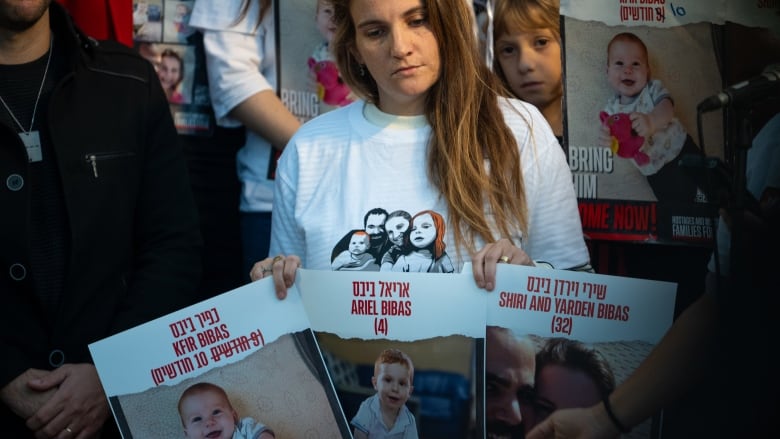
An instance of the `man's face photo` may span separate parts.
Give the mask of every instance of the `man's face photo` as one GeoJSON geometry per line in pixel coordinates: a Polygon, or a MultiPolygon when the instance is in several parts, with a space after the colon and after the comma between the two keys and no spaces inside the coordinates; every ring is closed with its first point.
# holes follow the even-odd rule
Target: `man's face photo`
{"type": "Polygon", "coordinates": [[[533,392],[535,368],[535,354],[533,346],[527,341],[516,338],[510,331],[503,328],[488,327],[486,341],[486,426],[488,439],[515,439],[524,437],[523,415],[521,411],[521,401],[525,400],[524,396],[533,392]]]}
{"type": "Polygon", "coordinates": [[[371,245],[374,246],[378,245],[384,242],[386,238],[385,223],[387,215],[383,214],[371,214],[366,218],[365,231],[371,236],[371,245]]]}

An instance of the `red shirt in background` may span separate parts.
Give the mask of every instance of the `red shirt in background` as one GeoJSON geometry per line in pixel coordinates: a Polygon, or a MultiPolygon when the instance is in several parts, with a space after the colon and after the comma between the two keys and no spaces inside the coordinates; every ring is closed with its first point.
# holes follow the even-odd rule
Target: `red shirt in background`
{"type": "Polygon", "coordinates": [[[133,46],[133,28],[132,24],[133,0],[55,0],[66,8],[72,16],[76,23],[87,35],[100,40],[112,39],[131,47],[133,46]]]}

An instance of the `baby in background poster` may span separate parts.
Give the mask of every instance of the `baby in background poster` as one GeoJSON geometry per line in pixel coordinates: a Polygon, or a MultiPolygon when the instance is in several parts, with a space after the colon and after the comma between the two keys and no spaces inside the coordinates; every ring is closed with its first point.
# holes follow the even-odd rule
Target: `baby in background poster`
{"type": "Polygon", "coordinates": [[[677,163],[681,155],[699,153],[699,149],[675,116],[673,99],[659,79],[652,79],[647,46],[637,35],[623,31],[612,38],[607,47],[607,80],[614,93],[608,100],[601,116],[602,124],[599,139],[602,147],[611,148],[616,155],[628,159],[644,175],[658,200],[687,203],[697,201],[698,190],[694,181],[677,163]],[[621,135],[619,130],[621,124],[625,129],[621,135]]]}
{"type": "Polygon", "coordinates": [[[317,46],[307,62],[312,77],[315,81],[317,95],[321,102],[330,106],[343,106],[350,103],[354,100],[351,95],[351,91],[341,78],[332,53],[330,52],[329,45],[333,37],[336,27],[333,21],[333,6],[331,0],[317,0],[315,19],[318,30],[323,38],[322,42],[317,46]]]}

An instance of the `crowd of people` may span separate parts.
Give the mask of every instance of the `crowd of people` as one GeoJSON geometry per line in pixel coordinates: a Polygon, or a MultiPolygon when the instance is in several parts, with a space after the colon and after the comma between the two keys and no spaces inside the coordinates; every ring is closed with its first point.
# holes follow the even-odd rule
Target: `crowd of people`
{"type": "MultiPolygon", "coordinates": [[[[458,273],[470,262],[477,286],[492,292],[499,263],[593,272],[562,141],[561,41],[555,0],[497,0],[496,10],[505,10],[494,29],[495,66],[488,66],[481,55],[473,11],[467,2],[436,0],[335,0],[326,3],[333,35],[326,45],[350,94],[348,102],[302,125],[277,96],[275,23],[271,0],[196,0],[185,24],[203,35],[212,109],[220,127],[246,127],[246,142],[237,154],[244,272],[252,281],[272,276],[277,297],[284,299],[298,268],[331,270],[354,269],[458,273]],[[267,170],[279,157],[274,176],[267,170]]],[[[4,357],[0,387],[0,418],[9,437],[78,439],[119,437],[87,347],[90,343],[196,302],[202,267],[202,240],[186,162],[168,105],[181,101],[181,55],[163,52],[158,69],[129,47],[111,40],[95,40],[80,30],[61,3],[48,0],[0,0],[0,168],[6,188],[0,195],[4,213],[2,290],[8,304],[0,339],[4,357]]],[[[679,397],[718,355],[736,355],[719,342],[745,332],[724,318],[723,304],[735,304],[734,292],[747,283],[763,313],[772,308],[770,272],[777,257],[756,258],[753,250],[763,248],[776,255],[778,198],[777,116],[754,139],[754,154],[748,157],[748,184],[763,210],[757,214],[734,209],[724,213],[720,232],[731,227],[750,242],[748,261],[729,273],[720,266],[731,247],[718,252],[703,295],[684,311],[650,356],[628,380],[618,384],[597,353],[571,340],[552,339],[538,349],[501,328],[488,328],[486,343],[486,428],[493,437],[610,437],[625,432],[679,397]]],[[[371,416],[389,416],[400,426],[410,419],[396,400],[389,409],[382,397],[385,385],[413,387],[413,364],[403,352],[388,352],[377,360],[374,382],[377,393],[353,421],[356,437],[372,437],[371,416]]],[[[199,416],[184,413],[203,409],[194,397],[208,397],[226,411],[225,430],[244,429],[273,438],[273,432],[253,421],[245,428],[223,391],[193,389],[179,404],[186,433],[199,416]]],[[[742,411],[753,433],[769,426],[766,388],[726,392],[726,396],[753,396],[742,411]]],[[[760,358],[756,376],[777,384],[760,358]]],[[[761,341],[776,332],[758,324],[761,341]]]]}

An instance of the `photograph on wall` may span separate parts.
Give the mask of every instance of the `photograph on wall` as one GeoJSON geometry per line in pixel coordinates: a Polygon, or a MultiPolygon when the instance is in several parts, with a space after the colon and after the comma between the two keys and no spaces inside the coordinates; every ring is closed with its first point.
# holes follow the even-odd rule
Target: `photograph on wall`
{"type": "Polygon", "coordinates": [[[215,122],[209,94],[202,34],[189,26],[189,19],[194,1],[151,0],[134,2],[134,48],[153,65],[170,105],[171,112],[178,133],[184,135],[209,136],[213,134],[215,122]]]}
{"type": "Polygon", "coordinates": [[[133,2],[133,39],[136,41],[145,41],[158,42],[162,41],[163,27],[163,0],[139,0],[133,2]]]}
{"type": "Polygon", "coordinates": [[[698,112],[698,103],[723,87],[717,59],[722,55],[713,33],[721,18],[709,1],[690,1],[683,3],[600,0],[587,3],[562,0],[560,9],[564,59],[565,133],[568,157],[579,202],[584,232],[591,238],[609,240],[663,242],[709,246],[713,241],[718,204],[700,176],[702,156],[723,157],[724,145],[722,119],[698,112]]]}
{"type": "Polygon", "coordinates": [[[170,43],[187,43],[189,37],[196,32],[189,24],[190,15],[191,16],[194,0],[165,0],[165,13],[163,19],[163,41],[170,43]]]}
{"type": "Polygon", "coordinates": [[[116,421],[123,438],[224,437],[282,438],[287,437],[349,437],[349,430],[297,290],[293,287],[284,301],[276,299],[272,279],[268,278],[230,291],[91,344],[89,348],[116,421]]]}
{"type": "MultiPolygon", "coordinates": [[[[487,433],[496,437],[521,437],[557,409],[587,407],[597,404],[629,376],[646,357],[672,324],[676,294],[676,284],[668,282],[512,265],[499,265],[495,293],[488,296],[485,348],[485,412],[487,433]]],[[[661,416],[656,416],[638,425],[622,438],[659,438],[661,429],[661,416]]]]}
{"type": "Polygon", "coordinates": [[[476,287],[470,268],[459,274],[322,271],[300,269],[298,280],[304,303],[351,431],[364,433],[371,437],[389,437],[382,434],[400,434],[392,437],[418,437],[426,439],[450,439],[480,437],[482,428],[481,383],[482,348],[485,326],[485,292],[476,287]],[[382,422],[383,411],[396,411],[395,419],[382,422]],[[415,430],[416,436],[401,436],[415,430]]]}
{"type": "Polygon", "coordinates": [[[279,17],[277,29],[280,51],[278,62],[280,66],[280,96],[285,105],[302,123],[326,112],[347,105],[357,99],[344,82],[336,65],[334,54],[330,50],[335,27],[332,20],[333,8],[330,0],[285,0],[279,3],[279,17]]]}
{"type": "Polygon", "coordinates": [[[195,65],[195,47],[179,44],[170,44],[146,42],[137,42],[136,48],[140,54],[154,65],[169,104],[190,104],[193,100],[193,88],[195,65]]]}

